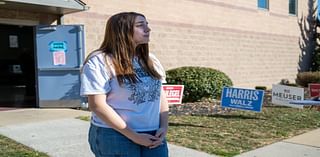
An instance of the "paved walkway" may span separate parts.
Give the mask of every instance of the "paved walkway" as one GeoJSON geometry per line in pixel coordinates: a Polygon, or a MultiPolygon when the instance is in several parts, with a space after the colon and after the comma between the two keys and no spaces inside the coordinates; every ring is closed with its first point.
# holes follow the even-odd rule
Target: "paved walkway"
{"type": "Polygon", "coordinates": [[[306,133],[286,140],[269,145],[249,152],[244,153],[235,157],[320,157],[320,129],[317,129],[306,133]]]}
{"type": "MultiPolygon", "coordinates": [[[[50,157],[94,157],[90,150],[87,141],[87,134],[90,123],[82,120],[77,119],[74,117],[91,115],[89,112],[69,109],[17,109],[19,110],[0,111],[0,134],[1,134],[15,140],[36,150],[47,153],[50,157]]],[[[215,157],[214,155],[210,155],[206,153],[170,144],[169,146],[170,157],[215,157]]]]}
{"type": "MultiPolygon", "coordinates": [[[[89,122],[76,119],[74,117],[90,115],[90,112],[68,109],[18,109],[16,110],[0,111],[0,134],[8,137],[37,150],[48,154],[52,157],[93,157],[93,155],[90,151],[87,141],[87,134],[89,126],[89,122]]],[[[276,143],[236,156],[238,157],[320,157],[320,129],[317,129],[310,132],[276,143]]],[[[206,153],[170,144],[169,146],[170,157],[214,157],[214,155],[210,155],[206,153]]]]}

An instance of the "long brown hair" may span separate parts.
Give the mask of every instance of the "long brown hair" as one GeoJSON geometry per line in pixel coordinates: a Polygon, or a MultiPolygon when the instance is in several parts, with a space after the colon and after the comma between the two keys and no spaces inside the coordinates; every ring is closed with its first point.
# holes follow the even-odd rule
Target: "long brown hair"
{"type": "Polygon", "coordinates": [[[135,19],[138,16],[146,17],[140,13],[132,12],[123,12],[114,15],[110,17],[106,24],[105,34],[104,39],[98,51],[105,53],[105,57],[110,56],[111,60],[112,60],[118,82],[121,86],[127,79],[131,83],[137,83],[138,79],[134,71],[133,67],[133,63],[132,61],[135,55],[139,58],[139,63],[147,73],[156,79],[160,79],[161,77],[159,73],[155,69],[153,65],[153,61],[149,57],[149,49],[148,44],[141,44],[136,47],[133,45],[135,44],[133,39],[135,19]]]}

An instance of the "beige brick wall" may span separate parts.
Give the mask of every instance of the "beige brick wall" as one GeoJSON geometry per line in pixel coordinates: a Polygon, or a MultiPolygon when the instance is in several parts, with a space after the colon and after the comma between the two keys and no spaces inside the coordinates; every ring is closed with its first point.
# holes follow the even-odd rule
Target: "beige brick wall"
{"type": "Polygon", "coordinates": [[[297,45],[291,44],[293,42],[297,42],[296,37],[251,32],[228,29],[214,28],[195,28],[190,26],[180,27],[171,26],[164,29],[160,29],[159,26],[154,29],[159,29],[162,33],[156,36],[153,36],[153,41],[158,41],[156,42],[152,42],[151,47],[156,50],[159,58],[166,67],[170,69],[175,67],[192,65],[197,66],[206,66],[218,69],[228,74],[232,79],[235,85],[240,86],[268,85],[265,83],[270,82],[270,84],[278,82],[282,78],[294,77],[296,70],[296,66],[295,62],[298,57],[297,45]],[[163,44],[156,44],[158,42],[163,44]]]}
{"type": "MultiPolygon", "coordinates": [[[[299,41],[301,33],[299,28],[298,21],[301,17],[305,17],[308,13],[308,2],[312,0],[298,0],[298,16],[293,16],[288,14],[288,0],[270,0],[269,10],[257,9],[257,0],[176,0],[172,1],[168,0],[132,0],[128,1],[110,0],[106,1],[96,0],[83,0],[90,8],[88,11],[65,15],[64,20],[65,24],[85,24],[86,53],[98,48],[102,40],[104,33],[105,22],[113,14],[123,11],[134,11],[144,13],[149,21],[152,30],[150,46],[151,51],[156,54],[166,69],[170,69],[182,66],[202,66],[211,67],[222,71],[229,75],[236,87],[253,87],[259,85],[271,87],[272,84],[277,83],[284,78],[288,79],[293,83],[299,67],[299,56],[301,53],[299,46],[299,41]]],[[[31,19],[29,20],[43,21],[40,23],[54,23],[53,16],[19,11],[0,10],[0,18],[31,19]]]]}
{"type": "Polygon", "coordinates": [[[293,82],[296,76],[298,69],[299,56],[301,52],[299,46],[300,30],[297,21],[303,16],[307,16],[308,0],[299,0],[298,16],[293,16],[288,14],[288,1],[280,0],[270,0],[269,6],[269,10],[258,9],[256,0],[241,1],[237,0],[177,0],[173,1],[165,0],[147,0],[125,1],[112,0],[102,3],[98,0],[85,1],[90,8],[88,11],[69,15],[65,17],[65,23],[80,23],[85,24],[86,32],[87,52],[91,51],[99,46],[103,37],[105,21],[113,14],[123,11],[136,11],[145,14],[149,20],[152,31],[152,35],[150,44],[151,49],[158,57],[166,69],[170,69],[182,66],[202,66],[211,67],[222,71],[229,75],[236,86],[243,87],[253,87],[259,85],[271,87],[272,84],[277,83],[283,78],[288,79],[293,82]]]}

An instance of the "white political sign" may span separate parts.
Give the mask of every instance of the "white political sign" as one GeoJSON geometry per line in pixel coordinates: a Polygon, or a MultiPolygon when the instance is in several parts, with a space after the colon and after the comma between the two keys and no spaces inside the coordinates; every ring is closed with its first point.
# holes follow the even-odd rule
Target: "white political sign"
{"type": "Polygon", "coordinates": [[[273,104],[286,106],[298,108],[303,108],[303,105],[298,105],[290,104],[290,101],[303,100],[304,100],[304,90],[305,89],[296,87],[281,85],[272,85],[272,102],[273,104]]]}

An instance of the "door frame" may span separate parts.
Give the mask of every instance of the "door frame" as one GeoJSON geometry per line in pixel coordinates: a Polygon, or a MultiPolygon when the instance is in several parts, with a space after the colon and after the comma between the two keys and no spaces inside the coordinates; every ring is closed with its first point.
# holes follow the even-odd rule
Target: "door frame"
{"type": "Polygon", "coordinates": [[[40,22],[35,20],[28,20],[14,19],[0,18],[0,24],[16,25],[29,26],[34,26],[39,25],[40,22]]]}

